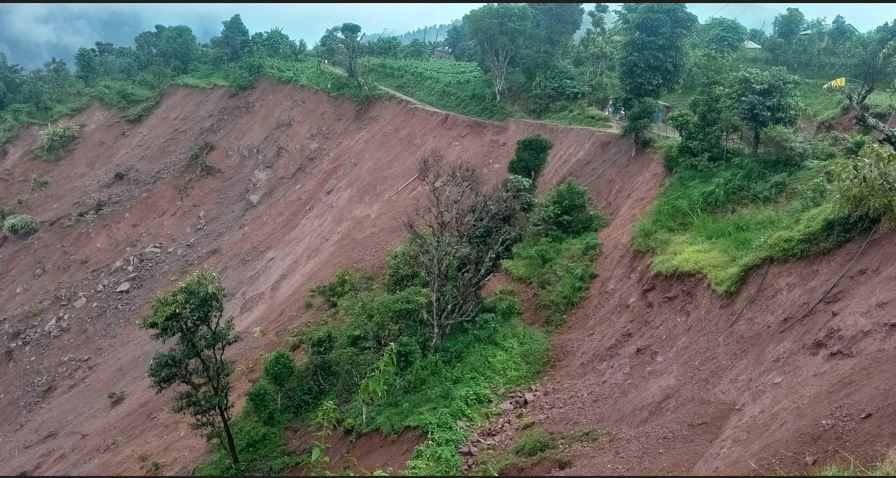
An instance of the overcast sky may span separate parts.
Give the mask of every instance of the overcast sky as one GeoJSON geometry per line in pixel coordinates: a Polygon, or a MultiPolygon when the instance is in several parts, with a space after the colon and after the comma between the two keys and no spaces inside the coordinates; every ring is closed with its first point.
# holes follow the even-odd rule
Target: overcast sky
{"type": "MultiPolygon", "coordinates": [[[[133,37],[141,31],[152,29],[155,24],[185,24],[193,29],[200,41],[206,41],[220,30],[222,21],[239,12],[250,32],[266,30],[277,25],[294,38],[303,38],[311,47],[328,27],[348,21],[360,24],[366,33],[402,33],[428,25],[448,23],[483,3],[383,4],[152,4],[123,3],[117,4],[9,4],[0,4],[0,51],[6,54],[12,62],[28,67],[38,66],[52,55],[70,60],[79,46],[92,46],[96,40],[110,41],[117,44],[132,44],[133,37]]],[[[826,16],[829,21],[840,12],[862,32],[889,20],[896,20],[896,4],[756,4],[716,3],[712,4],[687,4],[702,21],[712,15],[733,17],[750,27],[763,25],[769,30],[772,17],[790,6],[797,6],[810,18],[826,16]]]]}

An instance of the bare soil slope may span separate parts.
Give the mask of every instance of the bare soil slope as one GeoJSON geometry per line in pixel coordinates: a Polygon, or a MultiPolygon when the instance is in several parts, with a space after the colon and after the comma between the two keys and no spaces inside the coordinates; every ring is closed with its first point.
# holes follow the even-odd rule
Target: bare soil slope
{"type": "Polygon", "coordinates": [[[662,178],[660,165],[611,134],[524,122],[496,123],[477,121],[395,101],[378,101],[362,109],[344,100],[267,81],[235,97],[223,89],[172,88],[149,117],[135,126],[121,121],[117,114],[96,105],[74,119],[84,127],[72,152],[57,163],[45,163],[32,158],[38,128],[31,128],[10,146],[0,165],[0,205],[9,205],[24,196],[23,211],[40,219],[40,231],[32,237],[6,239],[0,246],[0,348],[0,474],[140,474],[139,457],[163,463],[162,473],[188,473],[207,447],[189,428],[187,419],[169,412],[172,393],[154,394],[144,376],[149,359],[159,347],[136,325],[156,293],[169,289],[188,272],[207,265],[218,270],[230,295],[226,306],[245,338],[231,352],[238,365],[234,386],[239,398],[257,375],[258,355],[282,344],[286,330],[316,316],[301,307],[308,289],[346,266],[380,271],[385,252],[405,237],[399,220],[422,196],[415,182],[398,191],[415,173],[416,161],[427,148],[439,147],[449,160],[465,159],[476,162],[491,181],[503,176],[518,138],[537,130],[555,140],[545,187],[571,173],[589,184],[612,215],[648,201],[662,178]],[[219,172],[203,179],[181,171],[188,151],[206,141],[215,146],[208,160],[219,172]],[[29,193],[32,174],[46,174],[51,182],[46,190],[29,193]],[[123,393],[125,399],[114,407],[106,397],[109,392],[123,393]]]}

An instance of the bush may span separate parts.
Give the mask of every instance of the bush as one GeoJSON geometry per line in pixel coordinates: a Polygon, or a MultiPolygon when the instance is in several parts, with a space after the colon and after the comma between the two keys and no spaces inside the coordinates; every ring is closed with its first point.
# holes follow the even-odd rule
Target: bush
{"type": "Polygon", "coordinates": [[[38,227],[38,223],[33,217],[22,214],[15,214],[5,218],[3,222],[3,229],[6,234],[11,235],[28,235],[34,233],[38,227]]]}
{"type": "Polygon", "coordinates": [[[425,287],[426,281],[422,272],[413,257],[410,250],[411,244],[405,244],[393,250],[387,255],[386,262],[386,284],[389,291],[394,292],[411,287],[425,287]]]}
{"type": "Polygon", "coordinates": [[[536,201],[532,195],[534,187],[533,181],[524,177],[512,174],[502,180],[501,187],[505,195],[520,204],[520,210],[525,213],[530,212],[536,201]]]}
{"type": "Polygon", "coordinates": [[[188,154],[185,163],[186,170],[191,170],[195,174],[201,176],[206,176],[214,173],[215,169],[206,159],[208,153],[214,148],[210,143],[205,143],[192,149],[188,154]]]}
{"type": "Polygon", "coordinates": [[[74,140],[77,138],[80,126],[70,122],[60,121],[54,124],[49,124],[46,129],[40,132],[41,141],[34,151],[35,155],[46,160],[51,160],[56,159],[67,152],[74,140]]]}
{"type": "Polygon", "coordinates": [[[550,190],[544,197],[537,200],[531,218],[530,225],[536,235],[552,237],[576,236],[587,231],[593,231],[605,221],[600,214],[591,210],[589,206],[590,197],[587,190],[572,179],[568,179],[550,190]]]}
{"type": "Polygon", "coordinates": [[[538,134],[534,134],[518,140],[514,157],[510,162],[508,166],[508,170],[510,174],[517,175],[529,179],[535,184],[547,160],[549,152],[552,148],[553,144],[551,140],[538,134]]]}
{"type": "Polygon", "coordinates": [[[128,123],[137,123],[141,121],[150,114],[159,101],[159,97],[155,97],[150,100],[139,105],[133,108],[124,114],[123,117],[128,123]]]}
{"type": "Polygon", "coordinates": [[[49,183],[49,179],[45,176],[41,174],[34,174],[31,179],[31,188],[33,191],[37,191],[45,189],[49,183]]]}
{"type": "Polygon", "coordinates": [[[551,436],[543,430],[539,429],[533,429],[522,434],[513,444],[510,448],[510,452],[517,457],[526,458],[534,458],[539,456],[550,450],[554,446],[554,442],[551,436]]]}
{"type": "Polygon", "coordinates": [[[356,293],[364,290],[368,290],[373,286],[374,282],[373,277],[366,273],[349,270],[342,270],[337,272],[333,280],[329,283],[316,286],[311,289],[311,292],[323,298],[327,307],[332,309],[336,307],[341,299],[352,293],[356,293]]]}
{"type": "Polygon", "coordinates": [[[833,187],[837,206],[841,210],[852,214],[884,217],[890,220],[896,219],[896,153],[892,149],[871,145],[863,147],[857,158],[842,161],[835,166],[833,187]]]}

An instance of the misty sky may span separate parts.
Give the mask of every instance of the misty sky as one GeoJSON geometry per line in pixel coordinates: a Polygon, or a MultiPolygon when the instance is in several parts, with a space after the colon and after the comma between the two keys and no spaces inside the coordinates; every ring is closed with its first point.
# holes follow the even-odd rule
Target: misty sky
{"type": "MultiPolygon", "coordinates": [[[[0,4],[0,51],[6,54],[10,61],[30,68],[38,66],[53,55],[70,61],[79,46],[92,46],[97,39],[130,46],[135,35],[158,24],[185,24],[192,28],[200,41],[206,41],[221,30],[221,21],[238,12],[251,33],[279,26],[293,38],[303,38],[311,47],[328,27],[348,21],[360,24],[366,33],[402,33],[428,25],[448,23],[483,3],[423,4],[180,4],[11,4],[0,4]]],[[[829,21],[839,12],[862,32],[889,20],[896,20],[896,4],[764,4],[710,3],[687,5],[702,21],[712,15],[736,18],[748,27],[771,26],[771,19],[789,6],[798,6],[809,19],[823,15],[829,21]]]]}

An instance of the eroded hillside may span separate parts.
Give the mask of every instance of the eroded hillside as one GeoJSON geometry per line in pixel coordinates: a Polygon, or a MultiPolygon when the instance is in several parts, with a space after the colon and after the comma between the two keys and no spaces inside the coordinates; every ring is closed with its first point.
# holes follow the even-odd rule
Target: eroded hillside
{"type": "Polygon", "coordinates": [[[612,134],[526,122],[492,123],[454,116],[398,101],[377,101],[362,107],[326,95],[267,81],[235,97],[225,89],[172,88],[146,120],[132,126],[110,111],[96,105],[73,119],[84,127],[72,152],[58,162],[35,161],[30,152],[37,140],[37,128],[29,129],[10,145],[0,165],[0,204],[12,204],[23,197],[20,209],[40,220],[40,230],[29,238],[7,238],[0,248],[0,304],[5,349],[0,380],[4,404],[0,424],[2,472],[38,474],[139,474],[141,457],[164,462],[164,473],[188,473],[207,448],[182,417],[170,413],[171,392],[156,396],[145,377],[147,362],[158,346],[136,325],[156,293],[169,289],[188,272],[207,265],[219,270],[229,294],[226,306],[245,338],[232,351],[238,367],[233,381],[239,398],[256,375],[258,354],[282,344],[285,331],[315,317],[301,306],[307,290],[345,266],[380,271],[385,251],[399,244],[405,235],[399,219],[421,198],[416,183],[402,188],[414,175],[416,161],[425,150],[438,147],[449,160],[473,160],[492,182],[503,174],[517,138],[538,130],[556,143],[540,186],[543,190],[571,175],[587,185],[603,210],[613,217],[635,214],[647,206],[663,178],[661,165],[612,134]],[[214,147],[207,160],[218,172],[208,177],[196,177],[182,170],[189,151],[206,142],[214,147]],[[43,191],[30,191],[30,177],[44,173],[50,182],[43,191]],[[113,405],[109,392],[123,394],[125,400],[113,405]]]}

